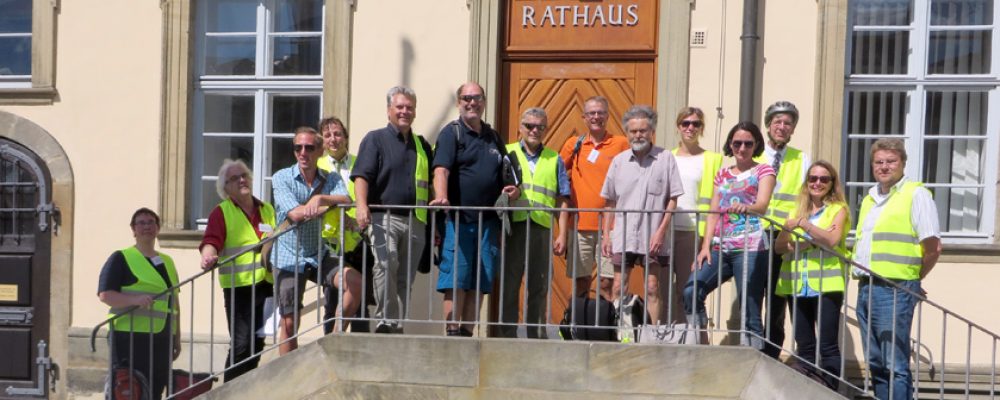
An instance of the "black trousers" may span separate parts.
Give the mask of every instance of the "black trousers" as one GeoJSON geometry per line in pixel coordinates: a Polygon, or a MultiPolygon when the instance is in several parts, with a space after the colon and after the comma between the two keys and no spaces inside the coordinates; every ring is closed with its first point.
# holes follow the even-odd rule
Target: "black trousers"
{"type": "Polygon", "coordinates": [[[263,327],[268,315],[264,314],[265,299],[273,295],[273,288],[271,283],[263,281],[253,285],[223,289],[227,322],[227,327],[230,331],[231,340],[229,353],[225,365],[227,369],[224,375],[225,381],[229,381],[257,367],[260,360],[260,353],[265,344],[264,338],[257,335],[256,331],[263,327]],[[248,359],[249,360],[232,369],[228,369],[232,365],[248,359]]]}
{"type": "MultiPolygon", "coordinates": [[[[841,355],[838,338],[843,292],[830,292],[818,297],[800,297],[795,299],[794,308],[791,299],[788,304],[793,316],[793,328],[794,336],[797,347],[797,355],[837,377],[841,374],[841,355]],[[817,359],[817,345],[819,349],[819,359],[817,359]]],[[[827,386],[836,390],[839,379],[824,375],[822,377],[827,386]]],[[[804,366],[811,369],[813,366],[804,366]]]]}
{"type": "Polygon", "coordinates": [[[782,255],[776,253],[774,245],[780,229],[774,229],[770,231],[770,238],[771,248],[770,252],[769,285],[767,289],[767,310],[765,332],[767,336],[763,351],[767,355],[776,359],[779,357],[785,338],[785,324],[787,304],[786,297],[773,293],[776,287],[780,272],[782,260],[782,255]]]}

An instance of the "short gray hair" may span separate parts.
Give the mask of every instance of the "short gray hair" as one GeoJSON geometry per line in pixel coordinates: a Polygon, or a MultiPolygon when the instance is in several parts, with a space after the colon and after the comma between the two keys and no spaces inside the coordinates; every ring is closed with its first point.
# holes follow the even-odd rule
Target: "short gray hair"
{"type": "Polygon", "coordinates": [[[521,117],[522,121],[526,116],[531,116],[542,119],[542,120],[547,122],[547,115],[544,109],[539,107],[531,107],[522,112],[521,117]]]}
{"type": "Polygon", "coordinates": [[[386,97],[386,101],[387,107],[392,105],[392,98],[397,95],[401,94],[416,103],[417,99],[415,92],[411,89],[407,87],[403,86],[394,86],[388,90],[386,97]]]}
{"type": "Polygon", "coordinates": [[[220,198],[224,200],[228,198],[225,192],[225,186],[227,178],[227,173],[230,168],[234,166],[238,167],[248,175],[250,181],[252,182],[253,176],[252,172],[245,162],[239,159],[233,160],[229,159],[225,159],[220,168],[218,174],[218,178],[216,182],[216,191],[220,198]]]}
{"type": "Polygon", "coordinates": [[[637,119],[644,119],[648,120],[651,127],[654,131],[657,123],[657,114],[652,107],[645,105],[634,105],[623,114],[622,123],[623,128],[625,128],[630,120],[637,119]]]}

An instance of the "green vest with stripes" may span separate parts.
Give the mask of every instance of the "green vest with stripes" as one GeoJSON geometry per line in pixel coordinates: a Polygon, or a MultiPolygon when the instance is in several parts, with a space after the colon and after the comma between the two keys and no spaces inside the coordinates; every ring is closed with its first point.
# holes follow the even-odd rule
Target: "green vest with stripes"
{"type": "MultiPolygon", "coordinates": [[[[155,296],[178,284],[177,272],[172,258],[162,253],[157,253],[163,261],[171,281],[168,285],[150,262],[134,246],[121,250],[131,272],[136,278],[138,282],[121,287],[121,292],[127,294],[142,294],[155,296]]],[[[120,332],[157,333],[162,331],[169,316],[177,313],[176,300],[173,305],[169,304],[170,299],[176,297],[176,289],[172,297],[166,294],[156,298],[148,309],[138,308],[114,320],[113,329],[120,332]]],[[[109,309],[108,319],[122,313],[130,307],[114,308],[109,309]]],[[[173,329],[176,330],[176,324],[173,329]]]]}
{"type": "MultiPolygon", "coordinates": [[[[522,168],[522,181],[521,185],[522,195],[513,205],[519,207],[542,207],[555,208],[558,192],[558,167],[557,163],[561,162],[559,155],[553,150],[543,147],[540,155],[536,163],[534,173],[530,170],[527,158],[523,151],[520,141],[506,145],[508,152],[516,155],[522,168]]],[[[551,229],[551,212],[543,210],[521,211],[513,211],[512,220],[518,222],[527,220],[529,214],[532,221],[543,227],[551,229]]]]}
{"type": "MultiPolygon", "coordinates": [[[[264,280],[271,281],[271,276],[261,262],[261,251],[248,251],[260,242],[253,227],[245,214],[230,198],[218,204],[225,220],[226,237],[223,247],[219,254],[219,258],[223,259],[241,253],[231,262],[218,265],[218,278],[221,288],[227,288],[249,286],[264,280]]],[[[263,202],[260,207],[261,223],[275,227],[276,222],[275,211],[269,203],[263,202]]]]}
{"type": "MultiPolygon", "coordinates": [[[[709,151],[703,151],[703,168],[701,180],[697,189],[696,210],[703,212],[697,216],[698,220],[698,228],[699,236],[704,237],[707,221],[708,214],[704,213],[710,210],[711,200],[714,194],[714,180],[716,175],[721,168],[723,159],[722,154],[709,151]]],[[[674,148],[671,152],[676,156],[678,148],[674,148]]]]}
{"type": "MultiPolygon", "coordinates": [[[[337,253],[340,245],[340,230],[341,210],[336,208],[324,214],[324,227],[321,235],[333,248],[337,253]]],[[[345,230],[345,236],[343,240],[345,253],[353,251],[357,247],[361,240],[360,233],[348,230],[345,230]]],[[[318,168],[332,174],[336,172],[332,163],[328,157],[325,156],[320,158],[317,164],[318,168]]],[[[347,180],[346,184],[349,196],[353,202],[356,198],[353,180],[347,180]]],[[[343,212],[348,218],[356,218],[356,209],[352,207],[343,212]]],[[[356,161],[356,156],[348,155],[349,159],[348,167],[352,170],[356,161]]]]}
{"type": "MultiPolygon", "coordinates": [[[[804,160],[800,150],[788,146],[785,151],[785,155],[779,167],[776,178],[776,187],[769,202],[766,217],[773,219],[780,225],[788,219],[789,215],[796,207],[797,197],[805,178],[802,174],[804,160]]],[[[753,159],[760,163],[766,163],[763,154],[753,159]]],[[[771,224],[764,219],[763,227],[767,228],[771,224]]]]}
{"type": "MultiPolygon", "coordinates": [[[[818,248],[806,250],[807,243],[802,243],[799,247],[798,257],[794,254],[788,254],[784,256],[775,290],[777,295],[793,295],[801,292],[804,278],[807,282],[810,289],[817,292],[843,292],[845,288],[846,270],[843,266],[842,260],[835,255],[824,252],[818,248]]],[[[833,225],[834,219],[839,212],[846,209],[846,205],[842,203],[828,204],[815,226],[820,229],[828,229],[833,225]]],[[[844,228],[842,237],[834,248],[841,256],[849,256],[845,245],[848,229],[844,228]]],[[[802,227],[794,229],[796,233],[804,234],[802,227]]],[[[791,216],[795,216],[794,211],[791,216]]]]}
{"type": "MultiPolygon", "coordinates": [[[[922,267],[923,248],[911,221],[913,196],[916,190],[923,190],[923,183],[910,181],[903,184],[896,193],[892,193],[882,209],[871,233],[870,262],[869,269],[884,278],[902,280],[919,280],[922,267]]],[[[861,208],[856,232],[861,232],[868,213],[874,205],[874,199],[869,195],[864,198],[861,208]]]]}
{"type": "MultiPolygon", "coordinates": [[[[412,139],[414,142],[417,155],[416,168],[414,175],[415,180],[416,206],[427,206],[429,198],[429,161],[427,153],[428,149],[424,149],[422,143],[422,136],[411,133],[412,139]]],[[[418,221],[425,224],[427,223],[427,209],[423,208],[416,208],[414,212],[418,221]]]]}

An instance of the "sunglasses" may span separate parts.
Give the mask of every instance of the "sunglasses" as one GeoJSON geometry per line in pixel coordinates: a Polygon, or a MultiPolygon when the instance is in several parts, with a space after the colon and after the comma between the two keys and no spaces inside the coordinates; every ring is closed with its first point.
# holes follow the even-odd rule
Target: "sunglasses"
{"type": "Polygon", "coordinates": [[[754,148],[756,142],[752,141],[748,141],[734,140],[730,142],[733,149],[738,149],[744,147],[750,148],[754,148]]]}
{"type": "Polygon", "coordinates": [[[831,183],[833,179],[832,176],[821,176],[811,175],[809,176],[808,177],[808,182],[811,183],[816,183],[817,181],[823,183],[823,184],[827,184],[831,183]]]}
{"type": "Polygon", "coordinates": [[[309,153],[310,153],[314,152],[317,148],[317,146],[313,144],[297,144],[293,145],[294,152],[298,153],[303,151],[304,150],[309,153]]]}
{"type": "Polygon", "coordinates": [[[463,95],[458,97],[465,102],[480,101],[480,102],[484,100],[484,97],[481,95],[463,95]]]}
{"type": "Polygon", "coordinates": [[[522,125],[526,130],[531,131],[537,129],[538,129],[539,132],[543,132],[547,128],[546,125],[540,124],[522,123],[522,125]]]}
{"type": "Polygon", "coordinates": [[[686,121],[681,121],[680,126],[686,128],[690,126],[692,126],[695,128],[701,128],[704,124],[700,121],[690,121],[684,120],[686,121]]]}

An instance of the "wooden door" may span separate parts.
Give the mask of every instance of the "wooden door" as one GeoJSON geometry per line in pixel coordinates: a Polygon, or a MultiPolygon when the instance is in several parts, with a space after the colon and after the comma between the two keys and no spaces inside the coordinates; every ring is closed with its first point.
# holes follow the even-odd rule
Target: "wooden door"
{"type": "MultiPolygon", "coordinates": [[[[651,60],[638,61],[558,62],[521,61],[505,62],[503,71],[508,92],[502,94],[501,118],[498,122],[501,133],[507,135],[508,143],[517,140],[517,129],[521,113],[532,106],[545,109],[548,119],[548,128],[544,142],[545,146],[558,151],[567,139],[587,132],[582,116],[584,100],[596,95],[604,96],[609,102],[608,132],[622,136],[621,116],[631,106],[637,104],[655,105],[655,62],[651,60]]],[[[561,258],[555,258],[552,280],[550,322],[555,323],[559,322],[572,294],[572,282],[565,274],[565,261],[561,258]]],[[[634,273],[631,278],[630,287],[633,293],[642,293],[642,273],[634,273]]]]}

